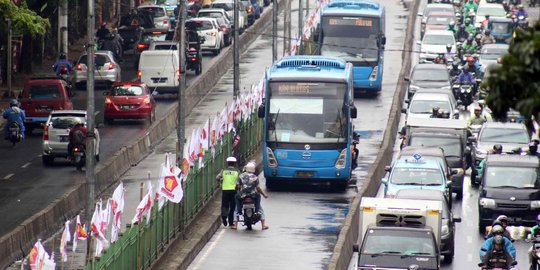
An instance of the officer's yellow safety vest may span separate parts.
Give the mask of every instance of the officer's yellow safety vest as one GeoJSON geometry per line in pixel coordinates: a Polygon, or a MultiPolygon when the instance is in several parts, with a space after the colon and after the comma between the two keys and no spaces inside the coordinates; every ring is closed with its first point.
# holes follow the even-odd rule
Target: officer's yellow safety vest
{"type": "Polygon", "coordinates": [[[222,190],[235,190],[239,173],[235,170],[224,170],[223,173],[223,179],[222,190]]]}

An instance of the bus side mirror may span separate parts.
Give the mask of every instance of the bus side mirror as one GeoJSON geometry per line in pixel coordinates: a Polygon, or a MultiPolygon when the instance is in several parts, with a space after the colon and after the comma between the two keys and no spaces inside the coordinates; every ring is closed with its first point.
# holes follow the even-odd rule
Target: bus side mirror
{"type": "Polygon", "coordinates": [[[260,118],[264,118],[265,116],[265,107],[266,106],[262,105],[258,107],[258,117],[260,118]]]}
{"type": "Polygon", "coordinates": [[[357,108],[354,106],[352,106],[350,110],[350,116],[352,119],[356,119],[357,117],[357,108]]]}
{"type": "Polygon", "coordinates": [[[359,252],[359,248],[358,244],[354,244],[353,247],[353,252],[359,252]]]}
{"type": "Polygon", "coordinates": [[[381,40],[381,44],[384,45],[386,44],[386,37],[384,36],[382,36],[381,40]]]}

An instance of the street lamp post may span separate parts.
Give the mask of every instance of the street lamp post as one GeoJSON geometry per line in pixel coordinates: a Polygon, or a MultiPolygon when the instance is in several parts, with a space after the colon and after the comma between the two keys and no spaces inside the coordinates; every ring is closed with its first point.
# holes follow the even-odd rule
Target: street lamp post
{"type": "Polygon", "coordinates": [[[235,100],[239,94],[240,81],[239,83],[240,78],[239,69],[239,60],[240,56],[239,47],[240,40],[239,39],[239,32],[240,28],[239,23],[239,13],[238,9],[240,4],[238,4],[239,0],[234,0],[234,36],[233,67],[234,67],[233,72],[233,93],[235,100]]]}
{"type": "Polygon", "coordinates": [[[7,41],[7,67],[6,71],[7,77],[7,86],[9,97],[12,97],[13,92],[12,91],[12,71],[13,73],[12,66],[12,59],[13,55],[12,44],[12,23],[11,19],[7,18],[6,19],[8,32],[7,41]]]}

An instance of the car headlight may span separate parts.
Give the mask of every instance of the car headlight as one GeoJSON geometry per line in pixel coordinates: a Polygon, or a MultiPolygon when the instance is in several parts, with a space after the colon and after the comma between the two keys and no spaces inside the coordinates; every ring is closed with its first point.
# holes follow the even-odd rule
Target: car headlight
{"type": "Polygon", "coordinates": [[[479,204],[485,208],[494,208],[496,205],[495,200],[486,198],[482,198],[481,200],[480,198],[479,204]]]}
{"type": "Polygon", "coordinates": [[[386,198],[394,198],[397,192],[398,191],[392,190],[387,190],[385,197],[386,198]]]}
{"type": "Polygon", "coordinates": [[[446,225],[442,225],[441,230],[441,236],[445,236],[449,235],[450,231],[449,230],[449,226],[445,224],[446,225]]]}
{"type": "Polygon", "coordinates": [[[482,159],[486,157],[487,153],[488,152],[482,149],[476,148],[475,150],[475,154],[477,158],[481,158],[482,159]]]}
{"type": "Polygon", "coordinates": [[[532,201],[530,202],[530,206],[532,209],[536,209],[540,208],[540,201],[532,201]]]}

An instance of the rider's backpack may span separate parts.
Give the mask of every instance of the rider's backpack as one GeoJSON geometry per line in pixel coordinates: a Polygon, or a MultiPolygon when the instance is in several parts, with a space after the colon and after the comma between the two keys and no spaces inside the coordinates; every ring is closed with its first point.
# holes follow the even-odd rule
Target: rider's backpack
{"type": "Polygon", "coordinates": [[[85,137],[82,130],[78,129],[80,130],[76,130],[73,135],[73,144],[76,145],[84,145],[85,143],[85,137]]]}

